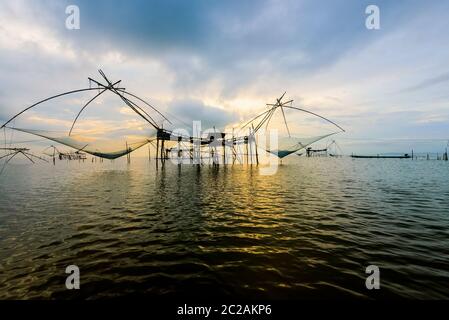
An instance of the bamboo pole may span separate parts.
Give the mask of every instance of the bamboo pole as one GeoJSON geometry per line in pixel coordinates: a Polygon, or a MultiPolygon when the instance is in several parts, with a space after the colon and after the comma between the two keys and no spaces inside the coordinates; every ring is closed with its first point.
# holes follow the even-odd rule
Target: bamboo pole
{"type": "Polygon", "coordinates": [[[161,153],[161,163],[164,163],[165,161],[165,157],[164,153],[165,147],[164,148],[165,143],[165,139],[162,139],[161,146],[160,155],[161,153]]]}
{"type": "MultiPolygon", "coordinates": [[[[259,160],[258,156],[257,143],[255,136],[254,135],[255,151],[256,161],[256,165],[259,165],[259,160]]],[[[253,136],[255,131],[254,130],[254,125],[253,128],[253,136]]]]}
{"type": "Polygon", "coordinates": [[[156,168],[158,168],[159,154],[159,137],[157,137],[156,152],[156,168]]]}
{"type": "Polygon", "coordinates": [[[127,142],[125,142],[126,149],[127,155],[126,153],[127,157],[127,162],[129,165],[130,160],[129,162],[129,155],[128,151],[129,151],[127,142]]]}
{"type": "Polygon", "coordinates": [[[236,160],[236,152],[235,143],[234,128],[232,128],[232,164],[234,164],[236,160]]]}
{"type": "Polygon", "coordinates": [[[249,156],[248,151],[248,137],[245,137],[245,141],[246,155],[246,163],[248,166],[249,162],[249,159],[248,154],[249,156]]]}
{"type": "Polygon", "coordinates": [[[225,135],[227,134],[223,133],[222,134],[222,140],[223,156],[223,164],[226,164],[226,146],[225,135]]]}
{"type": "Polygon", "coordinates": [[[249,134],[248,138],[249,137],[248,141],[249,145],[249,150],[250,162],[251,166],[253,163],[253,159],[252,142],[252,135],[251,128],[249,128],[249,134]]]}

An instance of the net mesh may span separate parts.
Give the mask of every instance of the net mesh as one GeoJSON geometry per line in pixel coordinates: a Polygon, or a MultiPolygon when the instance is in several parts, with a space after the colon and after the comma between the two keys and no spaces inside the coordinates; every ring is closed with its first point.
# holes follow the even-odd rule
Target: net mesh
{"type": "Polygon", "coordinates": [[[78,151],[82,151],[101,158],[110,159],[115,159],[132,152],[149,143],[151,137],[141,136],[124,136],[119,139],[107,139],[100,137],[96,137],[93,135],[72,135],[68,136],[67,132],[51,131],[16,128],[11,128],[14,130],[39,136],[73,148],[78,151]]]}
{"type": "Polygon", "coordinates": [[[294,137],[282,137],[278,139],[278,145],[271,148],[269,145],[266,151],[272,154],[276,155],[280,158],[283,158],[291,154],[301,150],[316,142],[317,142],[337,133],[331,133],[324,135],[304,138],[294,137]]]}

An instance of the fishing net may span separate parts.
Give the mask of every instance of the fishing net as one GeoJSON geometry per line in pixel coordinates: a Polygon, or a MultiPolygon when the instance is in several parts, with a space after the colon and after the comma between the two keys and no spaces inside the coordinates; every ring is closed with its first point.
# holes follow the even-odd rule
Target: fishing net
{"type": "Polygon", "coordinates": [[[305,109],[292,106],[293,100],[282,102],[284,95],[273,104],[267,104],[267,108],[257,116],[246,122],[234,125],[234,128],[238,128],[236,132],[236,136],[247,135],[255,135],[257,140],[258,147],[272,154],[282,158],[306,148],[314,143],[345,130],[334,122],[314,112],[305,109]],[[256,137],[262,132],[262,139],[256,137]],[[265,135],[270,135],[269,139],[265,139],[265,135]],[[270,136],[274,131],[275,136],[270,136]],[[336,127],[340,131],[335,131],[336,127]]]}
{"type": "Polygon", "coordinates": [[[305,138],[293,137],[280,137],[277,142],[277,146],[273,146],[269,145],[265,150],[270,153],[276,155],[281,159],[291,154],[299,151],[309,146],[314,143],[333,135],[337,132],[319,136],[305,138]]]}
{"type": "MultiPolygon", "coordinates": [[[[98,157],[109,159],[115,159],[130,153],[149,143],[155,136],[163,142],[159,153],[179,148],[176,143],[192,144],[196,141],[209,148],[211,153],[217,155],[216,149],[221,146],[224,153],[226,147],[232,149],[235,154],[234,146],[244,149],[246,154],[254,152],[255,144],[254,134],[258,133],[259,129],[271,130],[280,128],[276,143],[268,147],[260,146],[264,150],[281,158],[285,157],[335,133],[335,127],[345,131],[335,123],[313,112],[292,106],[292,99],[282,103],[285,93],[273,104],[267,104],[267,109],[234,132],[234,128],[221,132],[214,132],[204,136],[193,138],[189,133],[176,133],[177,125],[189,125],[180,117],[172,116],[173,122],[149,103],[123,88],[120,80],[114,82],[109,80],[103,72],[99,69],[102,83],[89,77],[89,84],[93,83],[94,87],[73,90],[43,99],[24,109],[7,121],[1,128],[8,127],[11,131],[30,134],[44,138],[72,148],[79,152],[85,152],[98,157]],[[332,132],[322,130],[323,123],[332,126],[332,132]],[[298,118],[299,113],[306,114],[309,118],[298,118]],[[126,129],[126,133],[116,130],[120,127],[126,129]],[[22,122],[18,126],[16,120],[22,122]],[[299,130],[309,128],[305,131],[299,130]]],[[[192,153],[190,146],[188,152],[192,153]]]]}
{"type": "Polygon", "coordinates": [[[132,152],[149,143],[149,137],[143,136],[133,136],[125,135],[119,139],[116,138],[112,139],[108,139],[96,136],[94,134],[72,135],[68,136],[67,132],[51,131],[16,128],[11,128],[13,129],[22,132],[31,134],[48,139],[66,146],[72,147],[78,151],[82,151],[101,158],[110,159],[115,159],[132,152]]]}

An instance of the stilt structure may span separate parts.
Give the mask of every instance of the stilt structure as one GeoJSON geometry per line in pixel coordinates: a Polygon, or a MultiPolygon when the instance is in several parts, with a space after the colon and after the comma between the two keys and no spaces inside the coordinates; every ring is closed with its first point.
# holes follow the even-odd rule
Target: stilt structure
{"type": "MultiPolygon", "coordinates": [[[[8,128],[36,135],[63,144],[90,154],[99,158],[102,163],[104,158],[112,160],[127,155],[127,162],[130,163],[130,153],[149,142],[147,137],[138,143],[131,142],[127,139],[126,143],[120,142],[119,150],[110,150],[106,147],[103,149],[93,145],[92,140],[87,144],[83,139],[76,140],[76,135],[72,135],[76,123],[83,111],[96,99],[101,95],[108,92],[116,96],[130,109],[150,126],[152,130],[156,130],[156,168],[161,161],[162,166],[168,158],[174,156],[171,152],[169,141],[178,142],[178,154],[176,155],[179,161],[183,156],[181,146],[183,142],[190,143],[189,153],[192,163],[203,164],[203,158],[209,152],[209,159],[213,165],[219,165],[221,159],[224,164],[230,161],[228,151],[232,151],[232,164],[238,161],[244,165],[246,156],[246,164],[253,164],[255,155],[255,163],[259,165],[258,145],[255,135],[261,127],[267,127],[276,111],[280,110],[289,138],[293,139],[287,121],[285,109],[301,111],[318,117],[334,125],[344,132],[343,128],[330,120],[310,111],[292,106],[293,100],[282,101],[286,93],[276,100],[275,104],[267,104],[268,109],[245,124],[241,129],[243,134],[236,137],[233,130],[232,137],[228,139],[226,133],[215,132],[213,139],[201,136],[201,132],[194,132],[192,136],[187,137],[164,128],[162,124],[167,122],[171,124],[170,120],[149,103],[128,91],[120,86],[121,80],[114,82],[108,79],[102,70],[98,70],[103,80],[98,81],[89,77],[89,88],[78,89],[62,93],[42,100],[24,109],[6,122],[0,128],[4,128],[12,121],[25,112],[47,101],[70,94],[92,91],[96,94],[85,103],[79,111],[74,119],[67,136],[63,135],[52,135],[48,132],[43,132],[36,130],[12,128],[8,128]],[[142,103],[163,118],[157,121],[153,118],[155,114],[151,114],[141,107],[142,103]],[[248,125],[249,135],[245,132],[248,125]],[[82,145],[79,140],[84,141],[82,145]],[[96,87],[91,86],[92,82],[96,87]]],[[[335,132],[330,134],[309,139],[306,144],[303,140],[295,138],[292,146],[278,150],[265,150],[282,158],[332,134],[339,133],[335,132]]],[[[147,158],[151,159],[151,152],[149,147],[147,158]]]]}

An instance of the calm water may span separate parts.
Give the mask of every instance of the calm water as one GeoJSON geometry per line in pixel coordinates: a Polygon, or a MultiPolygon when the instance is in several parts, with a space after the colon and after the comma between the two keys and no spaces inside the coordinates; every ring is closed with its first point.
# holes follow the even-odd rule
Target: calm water
{"type": "Polygon", "coordinates": [[[165,169],[156,171],[152,161],[134,159],[130,166],[121,162],[96,164],[60,161],[55,165],[10,165],[0,178],[0,298],[97,298],[123,296],[143,296],[236,297],[277,299],[322,298],[449,298],[449,163],[442,161],[319,159],[292,158],[289,163],[280,167],[275,176],[261,176],[256,168],[241,166],[213,168],[167,165],[165,169]],[[381,269],[381,290],[370,291],[365,288],[365,267],[373,263],[381,269]],[[81,270],[81,290],[65,290],[65,267],[76,264],[81,270]]]}

